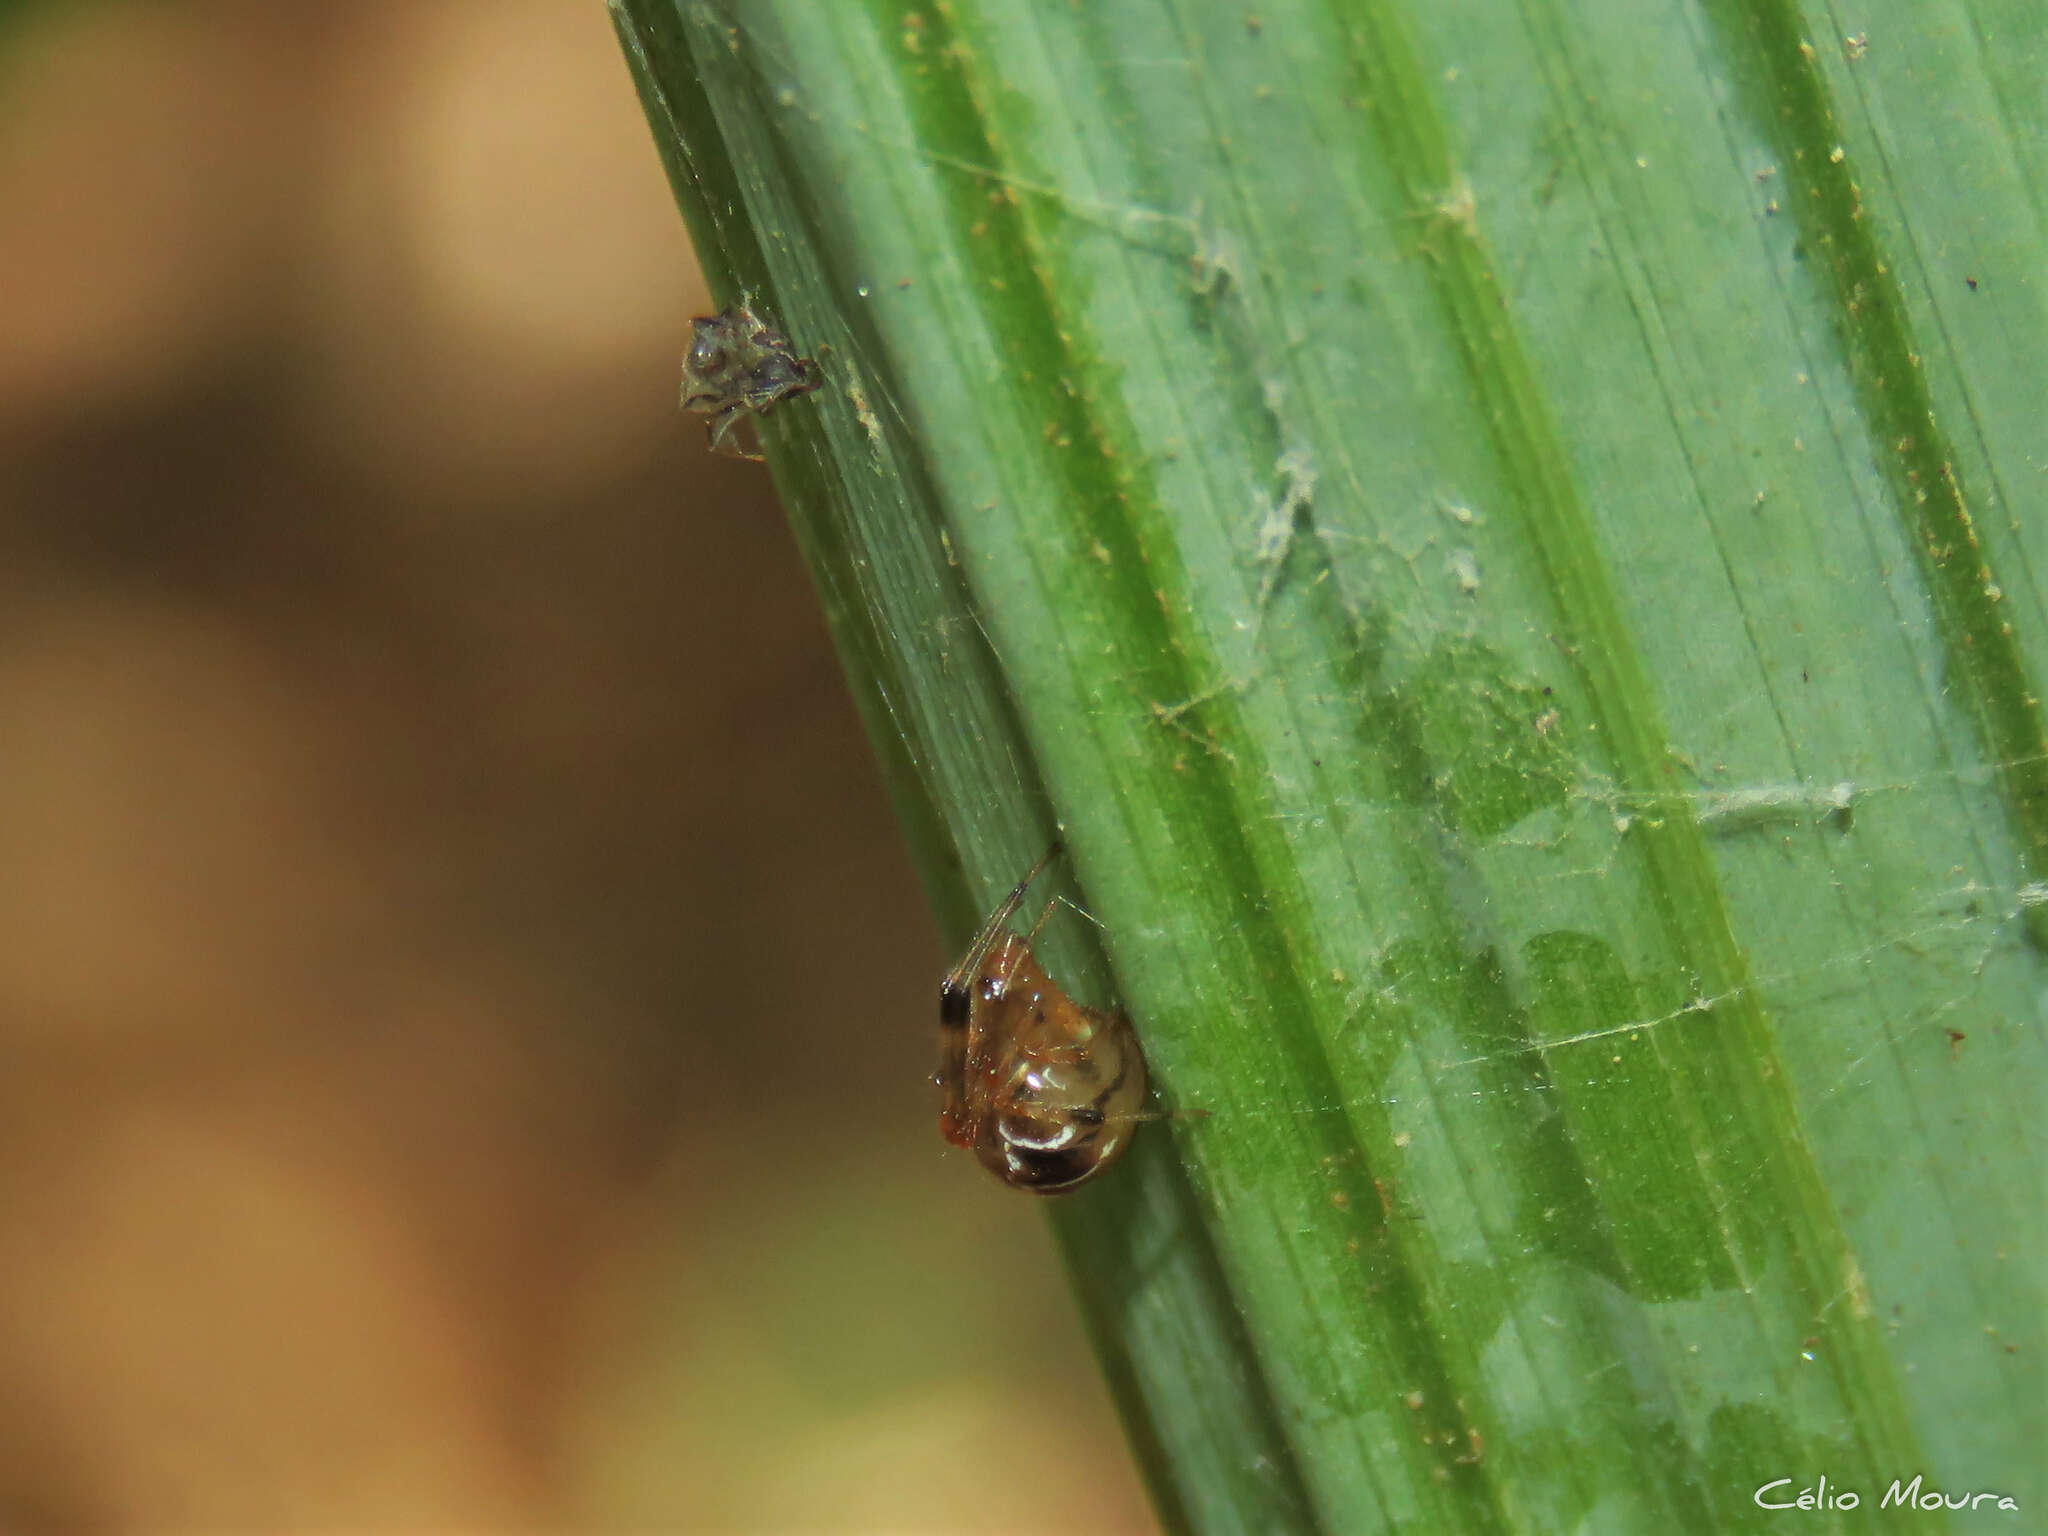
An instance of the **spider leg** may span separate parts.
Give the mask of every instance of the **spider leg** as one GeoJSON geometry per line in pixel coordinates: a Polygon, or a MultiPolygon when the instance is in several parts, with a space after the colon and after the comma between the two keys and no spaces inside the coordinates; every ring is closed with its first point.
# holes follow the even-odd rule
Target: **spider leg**
{"type": "Polygon", "coordinates": [[[1055,907],[1065,906],[1098,928],[1102,928],[1102,923],[1083,907],[1063,895],[1055,894],[1049,900],[1027,935],[1027,942],[1034,941],[1055,907]]]}
{"type": "Polygon", "coordinates": [[[766,462],[760,453],[748,451],[732,440],[730,434],[740,418],[748,414],[753,408],[747,401],[737,401],[719,410],[712,418],[708,427],[708,439],[712,453],[756,463],[766,462]]]}

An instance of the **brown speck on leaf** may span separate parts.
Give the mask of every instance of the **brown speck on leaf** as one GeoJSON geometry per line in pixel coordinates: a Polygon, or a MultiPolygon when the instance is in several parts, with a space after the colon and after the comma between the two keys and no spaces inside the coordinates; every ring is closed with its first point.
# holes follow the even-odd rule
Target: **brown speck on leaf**
{"type": "Polygon", "coordinates": [[[1945,1031],[1950,1047],[1951,1061],[1959,1059],[1960,1050],[1967,1037],[1965,1032],[1951,1028],[1945,1031]]]}

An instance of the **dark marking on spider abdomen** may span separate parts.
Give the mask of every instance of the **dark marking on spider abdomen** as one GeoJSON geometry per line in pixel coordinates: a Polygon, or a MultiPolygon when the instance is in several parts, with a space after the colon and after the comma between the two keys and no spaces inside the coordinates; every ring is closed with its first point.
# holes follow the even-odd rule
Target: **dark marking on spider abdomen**
{"type": "Polygon", "coordinates": [[[1085,1179],[1097,1169],[1099,1160],[1091,1139],[1055,1150],[1005,1146],[1004,1159],[1008,1169],[1008,1181],[1015,1187],[1036,1193],[1056,1193],[1085,1179]]]}
{"type": "Polygon", "coordinates": [[[964,1029],[969,1022],[972,1004],[971,990],[948,981],[942,984],[939,1015],[942,1026],[952,1029],[964,1029]]]}

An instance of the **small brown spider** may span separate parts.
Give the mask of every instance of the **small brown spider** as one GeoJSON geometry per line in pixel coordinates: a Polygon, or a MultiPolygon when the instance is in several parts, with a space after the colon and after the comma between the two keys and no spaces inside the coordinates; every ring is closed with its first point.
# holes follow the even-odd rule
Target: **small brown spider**
{"type": "Polygon", "coordinates": [[[824,381],[816,361],[797,355],[789,338],[765,321],[746,299],[718,315],[693,319],[693,342],[684,364],[681,404],[687,410],[709,415],[708,436],[711,449],[759,462],[760,456],[727,443],[728,435],[742,415],[765,415],[782,401],[818,390],[824,381]]]}
{"type": "Polygon", "coordinates": [[[1100,1174],[1122,1156],[1141,1118],[1147,1078],[1144,1056],[1125,1014],[1084,1007],[1071,999],[1037,962],[1027,938],[1007,929],[1031,884],[1060,850],[1056,842],[997,908],[941,986],[941,1132],[952,1145],[972,1150],[985,1168],[1011,1187],[1039,1194],[1062,1194],[1100,1174]]]}

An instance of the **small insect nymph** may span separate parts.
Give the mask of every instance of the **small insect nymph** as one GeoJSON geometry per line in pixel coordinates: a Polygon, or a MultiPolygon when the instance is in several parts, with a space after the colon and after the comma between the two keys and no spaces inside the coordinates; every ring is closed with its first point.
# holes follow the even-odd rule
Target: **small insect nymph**
{"type": "Polygon", "coordinates": [[[1136,1129],[1146,1088],[1146,1067],[1135,1033],[1124,1014],[1085,1007],[1071,999],[1036,961],[1027,938],[1007,928],[1030,887],[1060,850],[1056,842],[993,912],[941,987],[941,1132],[952,1145],[973,1150],[983,1166],[1010,1186],[1042,1195],[1067,1192],[1104,1171],[1120,1157],[1136,1129]]]}
{"type": "Polygon", "coordinates": [[[708,434],[711,447],[758,461],[758,456],[727,445],[728,434],[743,415],[767,415],[779,402],[820,389],[823,379],[817,362],[798,355],[788,337],[765,321],[745,299],[718,315],[693,319],[693,342],[684,364],[681,404],[687,410],[710,415],[708,434]]]}

